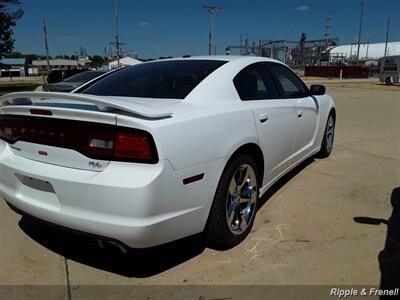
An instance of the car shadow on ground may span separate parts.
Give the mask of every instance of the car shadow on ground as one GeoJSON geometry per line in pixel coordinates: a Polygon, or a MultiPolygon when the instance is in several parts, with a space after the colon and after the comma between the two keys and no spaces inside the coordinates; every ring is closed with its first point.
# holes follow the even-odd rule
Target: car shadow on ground
{"type": "Polygon", "coordinates": [[[48,249],[70,260],[99,269],[127,277],[146,278],[161,273],[197,256],[203,252],[206,247],[201,235],[196,235],[157,247],[145,249],[132,249],[127,253],[123,253],[116,247],[100,248],[95,238],[74,234],[59,228],[55,228],[23,215],[19,223],[20,228],[31,238],[48,249]]]}
{"type": "MultiPolygon", "coordinates": [[[[384,249],[379,253],[378,258],[381,274],[380,289],[391,289],[400,287],[400,213],[400,187],[393,189],[390,199],[390,202],[392,206],[392,213],[388,220],[368,217],[355,217],[354,221],[358,223],[373,225],[378,225],[383,224],[387,225],[387,234],[384,249]]],[[[380,299],[393,299],[393,298],[382,296],[380,299]]]]}
{"type": "MultiPolygon", "coordinates": [[[[163,272],[187,261],[199,255],[207,248],[218,250],[227,250],[227,248],[223,248],[207,243],[201,234],[192,236],[160,246],[148,249],[133,249],[127,253],[123,253],[116,248],[101,249],[94,238],[75,234],[56,227],[50,226],[32,218],[24,215],[19,222],[19,226],[27,235],[38,243],[50,250],[70,260],[103,270],[127,277],[132,277],[143,278],[152,276],[163,272]]],[[[278,181],[261,197],[258,208],[260,209],[278,190],[292,179],[306,167],[312,163],[315,159],[311,158],[300,164],[278,181]]]]}

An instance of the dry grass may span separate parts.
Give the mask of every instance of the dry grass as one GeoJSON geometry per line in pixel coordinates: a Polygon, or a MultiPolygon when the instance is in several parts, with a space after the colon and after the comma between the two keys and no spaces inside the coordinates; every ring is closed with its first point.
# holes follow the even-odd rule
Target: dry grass
{"type": "Polygon", "coordinates": [[[7,85],[7,86],[11,85],[28,84],[43,84],[43,77],[39,76],[29,76],[25,77],[13,77],[11,82],[10,77],[0,77],[0,86],[3,85],[7,85]]]}

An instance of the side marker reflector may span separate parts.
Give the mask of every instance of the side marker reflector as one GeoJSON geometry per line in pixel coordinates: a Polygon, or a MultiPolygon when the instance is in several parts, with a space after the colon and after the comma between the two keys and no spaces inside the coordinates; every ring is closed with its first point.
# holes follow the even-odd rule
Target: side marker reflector
{"type": "Polygon", "coordinates": [[[203,173],[201,174],[200,174],[193,176],[183,179],[183,184],[186,185],[203,179],[204,177],[204,173],[203,173]]]}

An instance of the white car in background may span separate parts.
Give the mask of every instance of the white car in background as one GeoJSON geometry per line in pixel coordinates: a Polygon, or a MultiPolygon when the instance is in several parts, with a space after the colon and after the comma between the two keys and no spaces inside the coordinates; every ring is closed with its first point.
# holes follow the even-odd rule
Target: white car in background
{"type": "Polygon", "coordinates": [[[16,210],[44,221],[92,235],[102,242],[116,243],[122,248],[143,248],[158,245],[201,232],[211,241],[227,247],[240,243],[250,232],[256,213],[258,200],[278,179],[305,159],[316,154],[322,157],[328,156],[332,150],[336,115],[334,102],[323,86],[315,85],[309,89],[288,67],[276,60],[258,57],[212,56],[182,58],[148,62],[119,70],[104,78],[90,82],[72,93],[23,92],[4,95],[0,99],[0,195],[16,210]]]}

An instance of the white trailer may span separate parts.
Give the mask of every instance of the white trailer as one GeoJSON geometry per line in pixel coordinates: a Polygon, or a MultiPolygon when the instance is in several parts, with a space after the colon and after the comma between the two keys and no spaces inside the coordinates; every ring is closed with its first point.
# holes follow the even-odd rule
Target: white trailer
{"type": "Polygon", "coordinates": [[[396,55],[398,56],[389,56],[383,57],[381,60],[380,73],[380,80],[381,82],[385,82],[387,84],[400,83],[400,55],[396,55]]]}

